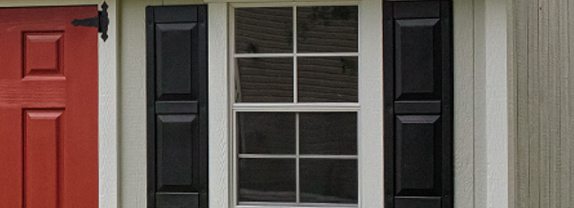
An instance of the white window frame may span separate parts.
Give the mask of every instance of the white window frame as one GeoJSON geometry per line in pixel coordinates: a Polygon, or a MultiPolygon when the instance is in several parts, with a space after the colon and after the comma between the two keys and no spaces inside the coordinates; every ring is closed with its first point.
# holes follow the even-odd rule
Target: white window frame
{"type": "MultiPolygon", "coordinates": [[[[232,175],[231,186],[231,200],[235,207],[239,208],[254,207],[270,207],[285,206],[302,207],[311,206],[334,207],[357,207],[353,204],[319,203],[301,203],[300,198],[300,158],[306,157],[299,154],[299,113],[309,112],[356,113],[359,121],[360,102],[336,102],[326,103],[322,102],[302,103],[298,102],[298,88],[297,61],[299,57],[359,57],[359,52],[336,52],[314,53],[302,53],[297,51],[297,25],[298,21],[297,16],[297,8],[307,6],[358,6],[358,2],[354,1],[343,1],[335,3],[329,2],[323,2],[262,3],[231,3],[229,11],[229,51],[230,95],[231,123],[230,127],[232,130],[230,145],[232,150],[231,171],[232,175]],[[238,184],[239,180],[238,175],[239,170],[238,163],[239,158],[269,158],[268,154],[263,155],[241,154],[238,152],[237,133],[237,114],[244,112],[288,112],[295,113],[296,123],[296,151],[294,156],[276,155],[282,158],[296,159],[295,171],[296,177],[296,206],[291,203],[263,202],[245,202],[241,204],[237,198],[238,194],[238,184]],[[265,8],[271,7],[292,8],[292,20],[293,46],[291,53],[235,53],[235,9],[240,8],[265,8]],[[291,58],[293,62],[293,101],[284,103],[246,102],[235,102],[236,90],[236,62],[237,58],[291,58]]],[[[329,157],[338,159],[347,158],[358,160],[358,155],[337,155],[329,157]]],[[[360,135],[357,131],[357,142],[359,142],[360,135]]]]}
{"type": "MultiPolygon", "coordinates": [[[[383,92],[382,61],[382,1],[376,0],[343,1],[337,0],[327,1],[323,0],[293,1],[268,3],[262,2],[256,3],[245,1],[238,3],[233,3],[214,1],[208,4],[209,26],[209,100],[210,104],[209,113],[210,138],[209,145],[209,194],[210,208],[246,208],[263,207],[256,205],[235,205],[234,168],[234,151],[232,126],[234,117],[232,105],[232,75],[229,67],[233,66],[232,54],[233,50],[233,45],[230,38],[232,28],[230,18],[235,7],[289,6],[298,5],[358,5],[359,11],[359,41],[358,45],[359,77],[358,103],[350,103],[316,104],[312,103],[298,104],[266,104],[265,109],[269,110],[318,112],[324,111],[333,112],[357,112],[358,122],[358,170],[359,187],[358,205],[353,207],[365,208],[378,207],[383,207],[384,202],[383,183],[383,103],[382,96],[383,92]]],[[[235,110],[258,110],[261,104],[242,103],[235,105],[235,110]]],[[[280,205],[273,207],[280,207],[285,208],[294,206],[280,205]]]]}

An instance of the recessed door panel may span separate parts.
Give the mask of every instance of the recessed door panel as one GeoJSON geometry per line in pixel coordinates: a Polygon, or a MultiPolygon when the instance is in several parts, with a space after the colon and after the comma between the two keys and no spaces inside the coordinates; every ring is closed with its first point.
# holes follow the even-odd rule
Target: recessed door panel
{"type": "Polygon", "coordinates": [[[24,110],[24,139],[23,143],[24,163],[24,189],[27,200],[26,201],[25,207],[39,207],[54,208],[58,207],[58,200],[61,194],[62,181],[60,179],[62,175],[60,170],[63,169],[61,157],[62,130],[63,110],[24,110]]]}

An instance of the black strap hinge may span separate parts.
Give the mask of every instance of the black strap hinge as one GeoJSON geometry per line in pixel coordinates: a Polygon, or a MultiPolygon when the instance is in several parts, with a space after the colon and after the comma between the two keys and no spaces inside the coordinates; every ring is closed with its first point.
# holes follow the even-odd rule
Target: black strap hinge
{"type": "Polygon", "coordinates": [[[72,21],[72,25],[77,26],[91,27],[95,27],[98,28],[98,32],[102,33],[101,37],[105,42],[108,38],[108,34],[109,18],[107,8],[108,10],[108,5],[105,1],[101,6],[101,11],[98,12],[98,16],[90,18],[80,19],[75,19],[72,21]]]}

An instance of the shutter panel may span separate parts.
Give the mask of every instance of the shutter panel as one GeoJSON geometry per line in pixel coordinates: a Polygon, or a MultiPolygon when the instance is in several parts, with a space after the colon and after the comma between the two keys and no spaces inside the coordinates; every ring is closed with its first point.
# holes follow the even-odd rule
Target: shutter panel
{"type": "Polygon", "coordinates": [[[424,0],[401,1],[385,0],[384,5],[384,59],[385,137],[385,203],[388,208],[453,208],[453,194],[452,117],[453,89],[451,2],[438,0],[434,1],[424,0]]]}
{"type": "Polygon", "coordinates": [[[171,6],[169,7],[147,7],[147,14],[147,100],[148,108],[147,112],[148,128],[148,207],[173,207],[206,208],[208,203],[207,192],[207,75],[207,39],[206,21],[207,15],[205,6],[171,6]]]}

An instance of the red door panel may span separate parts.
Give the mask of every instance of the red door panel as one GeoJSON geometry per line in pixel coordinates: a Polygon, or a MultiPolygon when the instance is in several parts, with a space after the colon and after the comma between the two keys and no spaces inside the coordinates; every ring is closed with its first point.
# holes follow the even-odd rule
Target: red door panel
{"type": "Polygon", "coordinates": [[[78,7],[8,8],[0,8],[0,207],[15,208],[23,207],[28,208],[87,208],[98,207],[98,100],[97,29],[89,27],[75,27],[70,23],[74,20],[97,16],[97,6],[78,7]]]}

